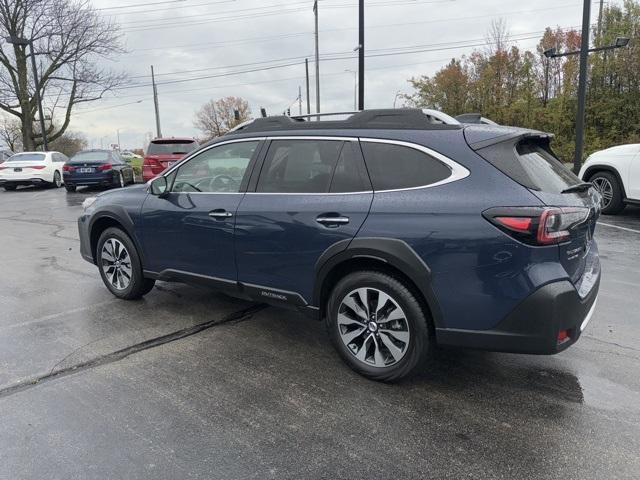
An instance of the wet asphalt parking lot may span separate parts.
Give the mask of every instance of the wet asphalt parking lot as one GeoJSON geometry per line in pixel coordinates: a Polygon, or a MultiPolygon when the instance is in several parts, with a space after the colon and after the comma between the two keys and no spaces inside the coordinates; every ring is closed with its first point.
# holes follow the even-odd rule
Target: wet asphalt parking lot
{"type": "Polygon", "coordinates": [[[0,479],[153,479],[346,478],[350,479],[461,478],[545,479],[640,478],[640,208],[627,208],[622,216],[602,217],[597,234],[604,270],[596,314],[577,345],[553,357],[526,356],[459,350],[442,351],[431,369],[401,384],[389,385],[368,381],[346,368],[332,348],[322,325],[295,313],[233,299],[191,286],[161,283],[140,302],[117,301],[102,284],[96,268],[80,258],[76,224],[83,198],[96,193],[26,188],[0,195],[0,479]]]}

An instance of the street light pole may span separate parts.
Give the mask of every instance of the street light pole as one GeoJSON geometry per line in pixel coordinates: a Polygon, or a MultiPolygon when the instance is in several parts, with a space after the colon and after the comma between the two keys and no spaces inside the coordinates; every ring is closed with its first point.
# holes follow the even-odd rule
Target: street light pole
{"type": "Polygon", "coordinates": [[[315,68],[316,96],[316,113],[320,113],[320,88],[319,65],[319,41],[318,22],[319,24],[318,15],[318,0],[315,0],[314,3],[313,10],[315,18],[315,68]]]}
{"type": "Polygon", "coordinates": [[[43,142],[42,146],[44,151],[48,151],[48,144],[45,126],[45,122],[40,92],[36,63],[32,40],[13,36],[9,36],[5,38],[8,43],[16,45],[29,46],[30,50],[34,80],[34,86],[35,90],[34,95],[37,102],[40,120],[41,131],[43,142]]]}
{"type": "Polygon", "coordinates": [[[359,76],[358,87],[359,85],[358,106],[358,110],[364,110],[364,80],[365,58],[365,51],[364,12],[364,0],[359,0],[359,43],[358,47],[359,53],[359,59],[358,66],[359,76]]]}
{"type": "Polygon", "coordinates": [[[589,48],[590,15],[591,11],[591,0],[584,0],[580,59],[579,83],[578,88],[578,104],[576,122],[576,136],[574,162],[574,171],[577,175],[581,167],[584,144],[584,131],[585,117],[586,95],[587,69],[589,48]]]}

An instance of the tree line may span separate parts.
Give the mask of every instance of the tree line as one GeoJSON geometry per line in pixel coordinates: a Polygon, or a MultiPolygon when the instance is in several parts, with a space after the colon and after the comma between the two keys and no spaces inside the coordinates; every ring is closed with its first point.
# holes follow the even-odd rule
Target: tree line
{"type": "MultiPolygon", "coordinates": [[[[454,116],[463,113],[479,113],[501,124],[537,129],[556,134],[554,150],[565,161],[571,161],[574,153],[575,123],[579,66],[579,55],[548,59],[542,52],[555,46],[559,52],[580,50],[581,33],[574,29],[547,28],[535,51],[522,51],[516,46],[510,46],[508,30],[503,20],[493,23],[487,38],[487,47],[460,58],[455,58],[432,76],[420,76],[409,79],[414,91],[404,97],[409,106],[436,108],[454,116]]],[[[618,36],[630,37],[629,47],[590,54],[589,59],[585,141],[585,154],[614,145],[640,142],[640,3],[635,0],[626,0],[622,6],[612,5],[604,8],[599,23],[593,26],[593,46],[598,47],[613,44],[618,36]]]]}

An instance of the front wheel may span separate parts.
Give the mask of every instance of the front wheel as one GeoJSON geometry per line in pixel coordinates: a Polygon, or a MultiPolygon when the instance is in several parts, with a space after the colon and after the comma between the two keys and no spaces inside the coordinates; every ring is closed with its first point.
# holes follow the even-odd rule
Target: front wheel
{"type": "Polygon", "coordinates": [[[103,232],[98,241],[96,255],[97,264],[104,284],[116,297],[128,300],[138,299],[150,291],[155,284],[155,280],[144,278],[140,259],[134,244],[127,234],[118,228],[108,228],[103,232]]]}
{"type": "Polygon", "coordinates": [[[396,381],[413,373],[426,362],[432,350],[432,337],[428,326],[429,319],[415,296],[407,286],[396,278],[380,272],[372,271],[360,271],[346,275],[336,286],[328,299],[326,320],[329,334],[337,350],[345,362],[355,371],[371,379],[381,381],[396,381]]]}

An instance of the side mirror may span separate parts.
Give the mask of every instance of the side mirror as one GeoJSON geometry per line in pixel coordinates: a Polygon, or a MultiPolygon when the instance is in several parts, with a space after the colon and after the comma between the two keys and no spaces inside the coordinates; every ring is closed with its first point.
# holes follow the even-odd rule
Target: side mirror
{"type": "Polygon", "coordinates": [[[168,191],[167,179],[163,176],[159,176],[151,181],[149,190],[151,194],[157,196],[162,197],[166,196],[169,192],[168,191]]]}

